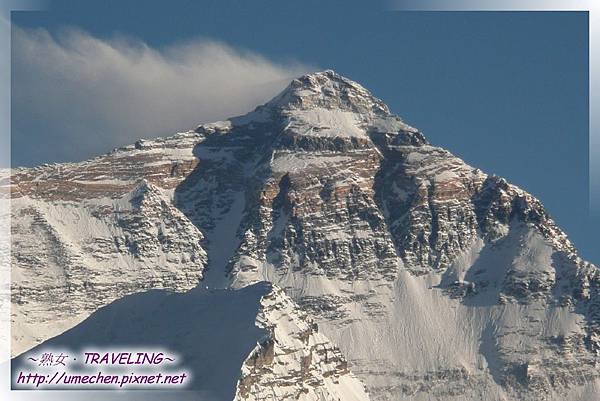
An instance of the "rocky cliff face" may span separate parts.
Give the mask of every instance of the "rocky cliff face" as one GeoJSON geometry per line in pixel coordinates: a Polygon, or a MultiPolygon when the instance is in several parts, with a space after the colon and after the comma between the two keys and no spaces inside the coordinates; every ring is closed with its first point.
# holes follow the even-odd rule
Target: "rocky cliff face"
{"type": "MultiPolygon", "coordinates": [[[[238,399],[268,399],[266,387],[274,389],[273,396],[325,400],[333,394],[364,397],[355,384],[343,384],[357,375],[374,400],[589,399],[598,393],[598,352],[600,345],[600,281],[597,267],[580,259],[574,247],[535,198],[501,178],[487,175],[426,140],[418,130],[409,126],[361,86],[329,70],[295,79],[280,95],[245,116],[197,127],[196,131],[164,139],[146,141],[87,162],[14,171],[13,185],[15,233],[13,243],[15,324],[39,325],[52,303],[39,292],[53,283],[79,318],[122,294],[160,286],[184,292],[202,278],[202,286],[239,288],[267,280],[283,289],[263,299],[257,324],[271,332],[245,361],[237,392],[238,399]],[[102,276],[103,297],[93,296],[83,290],[67,293],[81,281],[75,272],[85,268],[102,276]],[[72,236],[61,242],[68,232],[77,232],[78,221],[86,221],[91,233],[102,225],[102,234],[72,236]],[[33,230],[46,233],[45,242],[64,245],[31,249],[33,230]],[[27,278],[46,266],[41,284],[27,278]],[[295,340],[280,342],[279,329],[295,340]],[[324,395],[332,380],[342,384],[324,395]],[[67,218],[85,212],[92,217],[67,218]]],[[[20,328],[14,341],[24,348],[45,339],[20,328]]],[[[64,325],[52,328],[56,333],[73,322],[64,317],[64,325]]]]}
{"type": "Polygon", "coordinates": [[[318,331],[318,327],[307,314],[303,311],[280,289],[275,288],[262,298],[260,311],[257,317],[257,326],[265,330],[266,334],[242,365],[242,374],[237,386],[236,401],[249,400],[318,400],[329,401],[344,400],[350,401],[368,400],[363,384],[348,370],[348,363],[338,348],[326,337],[318,331]]]}

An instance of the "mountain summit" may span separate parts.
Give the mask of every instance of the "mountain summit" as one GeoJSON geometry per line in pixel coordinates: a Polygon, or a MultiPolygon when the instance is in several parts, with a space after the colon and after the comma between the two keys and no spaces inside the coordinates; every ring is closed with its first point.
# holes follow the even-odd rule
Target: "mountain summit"
{"type": "MultiPolygon", "coordinates": [[[[247,114],[169,137],[145,140],[82,163],[64,164],[13,170],[13,344],[16,355],[78,324],[77,334],[93,323],[86,317],[114,301],[154,287],[180,292],[236,290],[240,297],[252,287],[267,291],[249,312],[262,332],[261,340],[230,337],[241,344],[259,343],[248,352],[234,390],[236,400],[293,399],[311,400],[585,400],[599,398],[600,380],[600,278],[597,267],[581,259],[571,243],[535,197],[499,177],[488,175],[427,140],[360,85],[329,70],[299,77],[275,98],[247,114]],[[57,298],[65,306],[59,312],[54,308],[57,298]]],[[[211,348],[211,337],[191,329],[189,343],[211,348]]],[[[212,320],[204,309],[184,318],[212,320]]]]}
{"type": "Polygon", "coordinates": [[[332,69],[305,75],[292,81],[285,90],[265,105],[265,106],[286,109],[311,109],[317,107],[327,109],[336,109],[363,114],[370,113],[384,115],[389,115],[389,109],[382,101],[372,96],[370,92],[357,83],[337,74],[332,69]]]}

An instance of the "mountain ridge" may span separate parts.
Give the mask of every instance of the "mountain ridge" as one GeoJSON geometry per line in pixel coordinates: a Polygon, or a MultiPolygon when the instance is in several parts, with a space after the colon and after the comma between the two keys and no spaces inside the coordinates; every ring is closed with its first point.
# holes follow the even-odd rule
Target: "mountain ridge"
{"type": "MultiPolygon", "coordinates": [[[[299,77],[271,101],[242,116],[198,126],[194,131],[152,140],[142,140],[86,162],[13,170],[14,270],[13,283],[22,297],[12,299],[19,313],[13,314],[13,324],[36,327],[50,306],[41,293],[53,280],[38,283],[22,279],[42,262],[60,273],[74,261],[94,272],[104,263],[121,265],[132,275],[144,268],[153,272],[154,281],[140,278],[132,288],[124,288],[120,273],[103,270],[103,282],[76,283],[72,273],[63,275],[77,319],[66,318],[61,325],[71,326],[84,319],[87,312],[132,292],[158,287],[185,293],[192,285],[240,289],[266,280],[274,284],[319,326],[319,331],[341,351],[351,371],[366,385],[372,400],[437,399],[474,400],[492,396],[501,399],[559,399],[597,390],[596,362],[600,351],[600,278],[597,267],[581,259],[572,244],[535,197],[499,177],[486,174],[426,140],[423,134],[390,112],[386,105],[358,84],[329,70],[299,77]],[[45,253],[24,246],[46,226],[53,230],[45,253]],[[70,233],[81,220],[95,229],[92,236],[75,237],[70,233]],[[177,248],[194,243],[194,266],[177,248]],[[104,244],[95,248],[100,261],[86,261],[91,244],[104,244]],[[110,286],[109,296],[98,299],[92,290],[110,286]],[[148,211],[140,213],[137,199],[150,202],[148,211]],[[122,210],[131,210],[133,218],[121,218],[122,210]],[[148,249],[139,242],[156,244],[148,249]]],[[[253,383],[272,383],[269,366],[262,377],[254,377],[253,383]]],[[[14,340],[13,344],[29,344],[40,339],[14,340]]],[[[302,384],[302,374],[289,372],[302,384]]],[[[319,399],[318,392],[305,399],[319,399]]],[[[259,386],[251,396],[261,395],[259,386]]]]}

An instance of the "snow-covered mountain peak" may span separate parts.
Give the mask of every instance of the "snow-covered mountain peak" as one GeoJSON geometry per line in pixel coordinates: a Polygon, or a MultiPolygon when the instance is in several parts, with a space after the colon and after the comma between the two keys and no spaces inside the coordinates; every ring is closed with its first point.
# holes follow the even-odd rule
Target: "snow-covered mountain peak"
{"type": "Polygon", "coordinates": [[[427,143],[419,131],[403,122],[401,118],[391,113],[386,104],[357,83],[330,70],[303,75],[292,81],[279,95],[247,114],[224,121],[200,125],[195,131],[200,134],[211,136],[209,143],[222,147],[223,141],[239,147],[242,141],[248,146],[267,145],[268,149],[279,149],[309,151],[346,151],[350,149],[375,149],[374,137],[388,144],[399,145],[409,143],[415,145],[427,143]]]}
{"type": "Polygon", "coordinates": [[[157,193],[161,191],[157,186],[153,184],[147,179],[143,178],[137,182],[134,188],[130,192],[131,198],[143,197],[150,193],[157,193]]]}
{"type": "Polygon", "coordinates": [[[281,93],[264,106],[285,109],[312,109],[316,107],[331,109],[337,109],[359,113],[372,113],[382,115],[389,115],[389,109],[382,101],[376,98],[367,90],[357,83],[338,74],[331,70],[326,70],[305,75],[293,80],[281,93]]]}
{"type": "MultiPolygon", "coordinates": [[[[199,126],[195,131],[141,141],[88,161],[14,170],[12,178],[13,352],[19,353],[75,325],[98,308],[129,294],[158,288],[181,292],[200,286],[182,297],[203,308],[191,321],[203,321],[200,328],[181,320],[197,355],[210,355],[202,364],[224,366],[217,343],[211,340],[218,311],[209,303],[196,303],[195,295],[218,293],[228,300],[226,288],[250,288],[253,283],[269,281],[275,290],[257,302],[258,293],[250,291],[256,308],[247,316],[266,334],[243,362],[240,357],[227,377],[238,379],[236,399],[325,401],[367,399],[356,379],[363,381],[373,401],[437,400],[472,401],[484,399],[525,400],[591,400],[600,396],[600,269],[578,257],[573,245],[534,196],[499,177],[486,174],[445,150],[428,143],[419,131],[407,125],[363,87],[329,70],[298,77],[277,97],[243,116],[199,126]]],[[[257,338],[232,326],[230,332],[252,346],[257,338]]],[[[151,302],[142,315],[161,321],[149,312],[158,304],[151,302]]]]}

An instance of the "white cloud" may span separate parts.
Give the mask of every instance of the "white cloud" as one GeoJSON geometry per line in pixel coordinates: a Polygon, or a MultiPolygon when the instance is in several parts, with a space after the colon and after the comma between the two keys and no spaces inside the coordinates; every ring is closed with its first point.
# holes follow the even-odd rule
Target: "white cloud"
{"type": "Polygon", "coordinates": [[[279,64],[251,52],[238,50],[219,42],[202,39],[157,50],[141,42],[122,39],[102,40],[80,31],[70,30],[54,37],[44,30],[29,30],[13,27],[12,55],[13,59],[13,164],[28,164],[58,160],[76,160],[109,150],[113,147],[131,142],[141,137],[161,136],[194,128],[198,123],[217,120],[247,112],[277,94],[291,79],[309,70],[307,66],[298,63],[279,64]]]}

